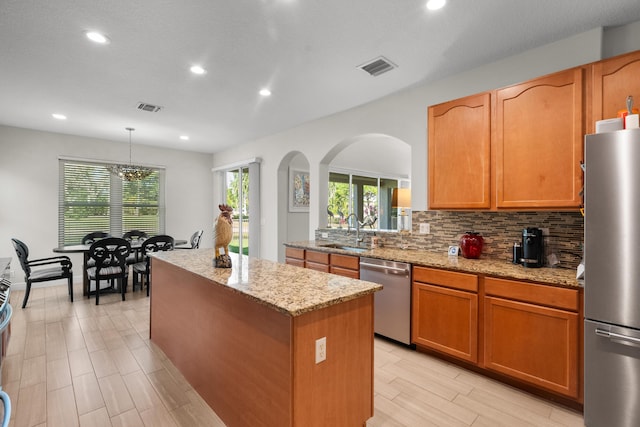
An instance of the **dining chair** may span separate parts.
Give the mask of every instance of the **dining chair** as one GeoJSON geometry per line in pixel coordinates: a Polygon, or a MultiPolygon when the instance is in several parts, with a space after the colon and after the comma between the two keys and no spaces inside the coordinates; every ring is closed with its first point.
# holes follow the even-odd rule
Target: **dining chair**
{"type": "Polygon", "coordinates": [[[143,287],[146,279],[147,291],[147,296],[149,296],[150,280],[150,258],[148,254],[161,251],[174,250],[174,240],[171,236],[165,235],[158,235],[148,239],[142,244],[141,261],[140,261],[133,265],[133,271],[134,275],[133,280],[133,289],[135,290],[136,286],[138,283],[138,275],[141,279],[140,286],[143,287]]]}
{"type": "MultiPolygon", "coordinates": [[[[148,238],[148,236],[146,232],[139,230],[131,230],[124,233],[122,237],[124,239],[131,243],[136,242],[141,242],[148,238]]],[[[139,250],[133,249],[131,254],[127,258],[127,264],[130,265],[134,264],[139,261],[140,256],[139,255],[139,250]]]]}
{"type": "Polygon", "coordinates": [[[175,249],[198,249],[200,245],[201,238],[203,233],[203,230],[197,230],[197,231],[193,233],[189,240],[190,246],[175,246],[174,250],[175,249]]]}
{"type": "MultiPolygon", "coordinates": [[[[128,277],[128,267],[125,260],[131,251],[131,244],[126,240],[121,238],[109,237],[95,241],[89,249],[88,257],[95,262],[94,266],[87,268],[87,275],[90,283],[95,280],[96,286],[95,291],[96,301],[96,305],[99,305],[99,297],[101,291],[106,289],[117,290],[114,285],[117,279],[122,299],[124,302],[128,277]],[[107,280],[110,286],[104,288],[100,288],[100,281],[107,280]]],[[[91,294],[89,288],[88,298],[91,294]]]]}
{"type": "Polygon", "coordinates": [[[32,283],[49,281],[60,279],[67,279],[68,283],[68,292],[73,303],[73,280],[72,263],[69,257],[65,256],[60,256],[30,260],[28,259],[29,255],[29,250],[26,244],[16,238],[11,238],[12,242],[22,268],[25,274],[26,289],[23,301],[22,308],[25,308],[30,294],[32,283]]]}
{"type": "Polygon", "coordinates": [[[109,233],[101,231],[96,231],[98,232],[93,232],[89,233],[82,238],[81,243],[84,245],[89,245],[100,239],[110,237],[109,233]]]}
{"type": "MultiPolygon", "coordinates": [[[[100,231],[92,232],[87,234],[82,238],[81,243],[84,245],[90,245],[96,241],[110,236],[110,234],[106,232],[100,231]]],[[[87,259],[85,263],[84,268],[92,267],[95,266],[95,261],[91,259],[87,259]]]]}

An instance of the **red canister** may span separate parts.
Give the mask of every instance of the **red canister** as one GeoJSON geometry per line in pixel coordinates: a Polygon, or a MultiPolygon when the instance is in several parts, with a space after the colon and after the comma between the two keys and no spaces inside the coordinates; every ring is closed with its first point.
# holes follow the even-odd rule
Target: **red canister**
{"type": "Polygon", "coordinates": [[[484,240],[482,236],[478,233],[469,231],[464,234],[461,238],[459,242],[463,258],[467,258],[476,259],[480,257],[482,251],[484,240]]]}

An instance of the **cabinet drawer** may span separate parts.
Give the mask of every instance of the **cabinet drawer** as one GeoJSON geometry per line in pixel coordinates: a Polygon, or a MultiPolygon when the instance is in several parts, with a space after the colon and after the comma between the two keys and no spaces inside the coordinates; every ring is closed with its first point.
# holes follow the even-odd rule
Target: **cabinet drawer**
{"type": "Polygon", "coordinates": [[[353,270],[359,270],[359,257],[346,255],[336,254],[331,254],[331,266],[340,267],[353,270]]]}
{"type": "Polygon", "coordinates": [[[339,267],[331,266],[330,268],[330,272],[334,274],[338,275],[355,279],[359,279],[359,271],[357,270],[348,269],[339,267]]]}
{"type": "Polygon", "coordinates": [[[488,277],[484,279],[485,294],[507,298],[537,304],[569,310],[578,312],[579,307],[579,291],[577,290],[517,281],[493,278],[488,277]]]}
{"type": "Polygon", "coordinates": [[[306,253],[306,260],[315,263],[323,264],[328,265],[329,263],[329,254],[330,253],[307,250],[306,253]]]}
{"type": "Polygon", "coordinates": [[[287,257],[285,260],[286,265],[287,264],[296,266],[301,267],[305,267],[305,261],[300,259],[287,257]]]}
{"type": "Polygon", "coordinates": [[[413,281],[445,286],[446,287],[468,291],[477,292],[478,288],[478,277],[472,274],[460,273],[417,266],[413,268],[413,281]]]}
{"type": "Polygon", "coordinates": [[[285,252],[286,258],[293,258],[303,260],[305,259],[305,251],[304,249],[296,248],[286,247],[285,252]]]}
{"type": "Polygon", "coordinates": [[[329,265],[321,263],[318,263],[310,261],[306,261],[305,264],[306,268],[314,270],[329,273],[330,269],[329,265]]]}

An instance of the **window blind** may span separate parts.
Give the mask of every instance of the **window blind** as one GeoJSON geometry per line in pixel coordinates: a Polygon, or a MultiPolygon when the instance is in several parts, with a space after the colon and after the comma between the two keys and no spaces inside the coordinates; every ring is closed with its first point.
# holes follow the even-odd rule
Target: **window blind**
{"type": "Polygon", "coordinates": [[[59,246],[79,244],[86,234],[96,231],[105,231],[114,236],[120,236],[125,232],[133,229],[145,231],[149,236],[165,233],[164,221],[164,170],[158,169],[144,180],[133,182],[124,181],[108,172],[106,164],[61,159],[59,170],[59,225],[58,242],[59,246]]]}

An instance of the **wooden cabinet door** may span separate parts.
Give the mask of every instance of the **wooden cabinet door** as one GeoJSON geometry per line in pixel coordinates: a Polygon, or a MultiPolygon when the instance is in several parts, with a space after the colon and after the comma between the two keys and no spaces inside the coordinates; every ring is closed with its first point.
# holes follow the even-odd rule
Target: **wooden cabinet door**
{"type": "Polygon", "coordinates": [[[533,80],[496,91],[495,143],[496,203],[497,208],[579,208],[581,201],[582,175],[580,163],[583,157],[582,144],[584,133],[584,68],[576,68],[533,80]]]}
{"type": "Polygon", "coordinates": [[[301,267],[305,267],[305,249],[286,247],[285,250],[285,264],[293,265],[301,267]]]}
{"type": "Polygon", "coordinates": [[[429,209],[487,209],[491,208],[490,187],[490,170],[491,166],[490,149],[491,140],[490,119],[490,93],[484,93],[428,107],[428,151],[429,209]]]}
{"type": "Polygon", "coordinates": [[[593,119],[589,124],[589,132],[593,133],[595,129],[595,121],[617,117],[618,110],[626,109],[626,99],[628,95],[633,95],[635,107],[640,106],[640,51],[634,52],[598,62],[593,64],[593,92],[592,113],[593,119]]]}
{"type": "Polygon", "coordinates": [[[484,357],[485,367],[535,385],[576,399],[578,395],[578,314],[566,311],[520,302],[485,296],[484,317],[484,357]]]}
{"type": "Polygon", "coordinates": [[[412,343],[439,351],[473,363],[477,363],[478,357],[478,346],[477,342],[478,330],[478,296],[474,293],[414,282],[413,286],[412,307],[412,343]]]}
{"type": "Polygon", "coordinates": [[[355,279],[359,279],[359,271],[357,270],[349,269],[341,267],[331,266],[329,272],[334,274],[355,279]]]}
{"type": "Polygon", "coordinates": [[[347,255],[331,253],[330,258],[330,271],[331,273],[339,275],[356,279],[359,279],[359,257],[347,255]]]}
{"type": "Polygon", "coordinates": [[[328,273],[330,271],[329,262],[329,253],[318,251],[306,250],[305,255],[305,264],[306,268],[314,270],[328,273]]]}
{"type": "Polygon", "coordinates": [[[305,266],[305,261],[300,259],[292,258],[287,257],[286,259],[285,257],[285,263],[287,264],[296,266],[304,268],[305,266]]]}
{"type": "Polygon", "coordinates": [[[327,273],[330,272],[330,266],[326,264],[323,264],[310,261],[306,261],[304,266],[308,269],[310,269],[327,273]]]}

